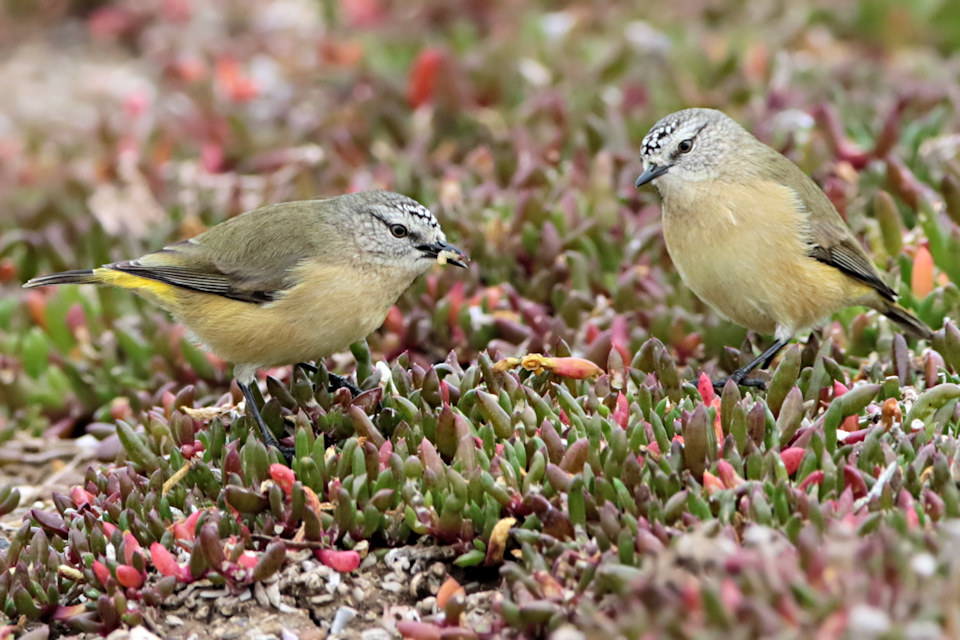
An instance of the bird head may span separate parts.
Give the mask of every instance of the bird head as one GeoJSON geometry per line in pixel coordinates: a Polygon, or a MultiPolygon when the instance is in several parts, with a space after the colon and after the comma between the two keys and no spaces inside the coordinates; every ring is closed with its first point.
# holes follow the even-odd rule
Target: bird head
{"type": "Polygon", "coordinates": [[[636,188],[651,182],[660,190],[688,182],[722,179],[731,168],[732,162],[752,138],[741,126],[723,113],[714,109],[694,108],[672,113],[659,120],[650,130],[641,143],[641,154],[644,170],[636,182],[636,188]]]}
{"type": "Polygon", "coordinates": [[[367,191],[337,197],[344,231],[352,237],[354,245],[353,254],[358,266],[390,269],[398,274],[419,275],[435,263],[450,264],[465,268],[468,255],[448,242],[440,224],[429,210],[418,202],[400,194],[384,191],[367,191]]]}

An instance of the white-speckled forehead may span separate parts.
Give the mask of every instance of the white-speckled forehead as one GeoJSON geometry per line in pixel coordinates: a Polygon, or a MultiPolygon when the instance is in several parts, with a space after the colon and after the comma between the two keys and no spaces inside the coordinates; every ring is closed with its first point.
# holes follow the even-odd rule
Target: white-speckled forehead
{"type": "Polygon", "coordinates": [[[398,223],[430,235],[442,234],[439,223],[431,211],[415,200],[397,193],[385,191],[372,191],[342,196],[343,198],[352,200],[356,203],[354,209],[362,217],[357,222],[363,225],[390,224],[398,223]]]}
{"type": "Polygon", "coordinates": [[[439,229],[439,223],[431,211],[417,201],[397,193],[385,191],[367,193],[367,202],[370,212],[381,219],[385,218],[420,228],[426,228],[439,229]]]}
{"type": "Polygon", "coordinates": [[[652,128],[644,138],[641,145],[641,153],[644,155],[650,155],[659,151],[662,147],[663,142],[665,138],[669,138],[677,129],[677,122],[670,120],[662,119],[652,128]]]}
{"type": "Polygon", "coordinates": [[[400,196],[402,198],[391,204],[397,209],[405,213],[422,225],[436,228],[440,227],[439,223],[430,210],[415,200],[400,196]]]}
{"type": "Polygon", "coordinates": [[[681,139],[695,135],[707,123],[706,110],[696,109],[689,109],[670,114],[657,122],[644,138],[641,144],[641,152],[642,156],[656,155],[675,138],[681,139]]]}

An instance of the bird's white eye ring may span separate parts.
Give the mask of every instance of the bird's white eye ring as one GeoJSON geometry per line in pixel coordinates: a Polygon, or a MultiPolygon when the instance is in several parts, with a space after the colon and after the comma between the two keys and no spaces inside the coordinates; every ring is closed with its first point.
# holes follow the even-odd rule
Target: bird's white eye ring
{"type": "Polygon", "coordinates": [[[404,225],[400,224],[394,224],[390,226],[390,230],[393,236],[397,238],[402,238],[408,236],[408,229],[404,225]]]}
{"type": "Polygon", "coordinates": [[[680,153],[688,153],[692,150],[693,146],[693,139],[684,139],[679,143],[677,148],[680,153]]]}

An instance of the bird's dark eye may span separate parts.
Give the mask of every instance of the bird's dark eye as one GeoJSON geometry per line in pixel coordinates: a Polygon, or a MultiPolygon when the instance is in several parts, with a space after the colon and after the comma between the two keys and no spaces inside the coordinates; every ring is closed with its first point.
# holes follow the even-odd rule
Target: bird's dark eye
{"type": "Polygon", "coordinates": [[[393,236],[397,238],[402,238],[408,236],[408,229],[404,225],[400,224],[394,224],[390,226],[390,230],[393,236]]]}
{"type": "Polygon", "coordinates": [[[693,146],[693,139],[684,139],[679,143],[677,148],[680,153],[688,153],[692,150],[693,146]]]}

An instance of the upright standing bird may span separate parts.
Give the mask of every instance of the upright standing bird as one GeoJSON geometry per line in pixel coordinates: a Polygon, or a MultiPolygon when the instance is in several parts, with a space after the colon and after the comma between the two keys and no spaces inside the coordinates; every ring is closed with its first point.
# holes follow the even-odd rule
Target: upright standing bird
{"type": "Polygon", "coordinates": [[[132,290],[165,309],[188,328],[206,348],[234,365],[234,375],[266,443],[290,455],[263,422],[251,390],[258,369],[323,358],[363,338],[380,326],[400,294],[434,262],[465,267],[466,255],[448,242],[436,218],[422,204],[395,192],[371,191],[330,198],[265,206],[223,222],[196,236],[133,260],[105,265],[99,268],[58,273],[32,279],[22,286],[31,287],[70,283],[108,285],[132,290]]]}
{"type": "MultiPolygon", "coordinates": [[[[745,377],[761,363],[768,363],[795,335],[845,306],[864,305],[877,310],[917,337],[930,339],[932,332],[921,320],[896,303],[897,295],[883,280],[824,192],[793,162],[763,143],[722,112],[712,109],[694,108],[675,112],[660,119],[643,139],[641,149],[644,170],[635,183],[637,188],[652,181],[661,195],[663,232],[668,252],[687,286],[721,315],[755,332],[774,335],[775,341],[764,353],[729,376],[738,384],[763,385],[745,377]]],[[[719,388],[726,379],[714,383],[719,388]]]]}

